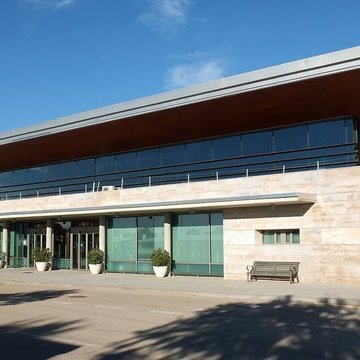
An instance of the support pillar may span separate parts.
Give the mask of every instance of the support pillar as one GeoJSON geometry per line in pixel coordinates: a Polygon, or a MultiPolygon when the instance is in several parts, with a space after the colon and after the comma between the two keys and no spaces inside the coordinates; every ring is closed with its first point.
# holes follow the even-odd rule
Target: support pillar
{"type": "Polygon", "coordinates": [[[166,250],[171,254],[172,249],[171,248],[171,213],[165,213],[164,216],[164,249],[166,250]]]}
{"type": "Polygon", "coordinates": [[[3,225],[2,234],[2,252],[6,254],[6,257],[5,262],[6,260],[5,266],[7,266],[9,256],[8,251],[9,230],[9,226],[8,223],[4,223],[3,225]]]}
{"type": "Polygon", "coordinates": [[[53,243],[53,222],[51,219],[47,219],[46,230],[46,248],[50,249],[51,257],[50,266],[49,270],[51,270],[53,265],[53,243]]]}
{"type": "Polygon", "coordinates": [[[53,235],[53,223],[51,219],[47,219],[46,230],[46,248],[50,249],[51,253],[52,255],[53,253],[53,243],[52,239],[53,235]]]}
{"type": "Polygon", "coordinates": [[[104,216],[100,216],[99,219],[99,249],[103,251],[105,254],[106,232],[106,217],[104,216]]]}

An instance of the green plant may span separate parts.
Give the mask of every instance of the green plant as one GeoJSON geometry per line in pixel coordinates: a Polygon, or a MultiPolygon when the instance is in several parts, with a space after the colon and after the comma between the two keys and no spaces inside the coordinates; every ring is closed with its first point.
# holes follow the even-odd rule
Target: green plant
{"type": "Polygon", "coordinates": [[[51,254],[50,249],[46,248],[41,248],[37,247],[39,248],[34,248],[33,254],[33,258],[35,262],[49,262],[51,259],[51,254]]]}
{"type": "Polygon", "coordinates": [[[7,257],[7,256],[6,252],[2,252],[0,255],[0,261],[6,261],[7,257]]]}
{"type": "Polygon", "coordinates": [[[164,249],[158,248],[159,249],[154,249],[151,255],[151,261],[153,266],[166,266],[170,265],[171,259],[169,252],[164,249]]]}
{"type": "Polygon", "coordinates": [[[102,264],[104,260],[104,252],[101,250],[96,248],[92,248],[88,253],[88,263],[91,264],[102,264]]]}

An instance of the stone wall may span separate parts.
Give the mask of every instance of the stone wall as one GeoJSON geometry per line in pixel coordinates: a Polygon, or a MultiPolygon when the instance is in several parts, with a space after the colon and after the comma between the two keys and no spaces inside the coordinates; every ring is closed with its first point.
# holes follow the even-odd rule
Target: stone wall
{"type": "Polygon", "coordinates": [[[111,191],[0,201],[0,219],[7,221],[15,220],[17,212],[27,212],[26,216],[19,217],[17,221],[25,221],[29,218],[47,218],[58,209],[69,210],[69,214],[75,209],[80,209],[79,215],[88,213],[87,209],[92,207],[111,206],[155,202],[217,198],[233,196],[258,195],[296,192],[316,194],[315,204],[303,204],[230,208],[223,209],[224,219],[224,263],[226,279],[246,279],[246,265],[256,260],[285,260],[300,261],[300,281],[312,281],[360,283],[360,166],[346,168],[330,169],[252,177],[146,187],[111,191]],[[300,229],[300,244],[285,244],[263,245],[259,231],[267,229],[300,229]]]}
{"type": "Polygon", "coordinates": [[[246,193],[252,189],[256,192],[267,193],[291,191],[301,191],[318,195],[314,205],[293,205],[287,206],[228,209],[224,209],[224,252],[225,278],[246,280],[246,266],[256,260],[300,261],[300,281],[360,283],[360,172],[358,167],[326,170],[251,178],[241,184],[241,191],[246,193]],[[300,229],[300,244],[272,244],[264,245],[259,230],[269,230],[272,229],[300,229]]]}

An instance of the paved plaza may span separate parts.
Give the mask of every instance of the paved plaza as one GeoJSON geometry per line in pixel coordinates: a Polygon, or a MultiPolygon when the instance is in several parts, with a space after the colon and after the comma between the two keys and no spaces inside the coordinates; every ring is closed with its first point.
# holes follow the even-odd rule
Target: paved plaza
{"type": "Polygon", "coordinates": [[[174,359],[360,359],[360,311],[358,286],[310,284],[303,283],[291,285],[281,281],[261,281],[250,283],[224,280],[220,278],[174,277],[159,279],[149,275],[104,274],[95,277],[88,272],[53,271],[42,273],[29,269],[6,269],[0,271],[0,348],[2,357],[13,359],[174,359]]]}
{"type": "Polygon", "coordinates": [[[1,269],[0,274],[0,283],[48,284],[50,286],[86,287],[128,289],[161,292],[184,293],[195,295],[203,295],[224,298],[228,298],[241,301],[259,302],[284,299],[289,299],[293,302],[302,302],[341,305],[360,306],[360,285],[309,283],[300,282],[292,284],[286,281],[275,281],[263,280],[247,282],[211,277],[199,277],[173,276],[159,279],[152,275],[107,273],[96,276],[91,275],[89,271],[76,271],[58,270],[42,273],[32,269],[20,268],[22,269],[1,269]]]}

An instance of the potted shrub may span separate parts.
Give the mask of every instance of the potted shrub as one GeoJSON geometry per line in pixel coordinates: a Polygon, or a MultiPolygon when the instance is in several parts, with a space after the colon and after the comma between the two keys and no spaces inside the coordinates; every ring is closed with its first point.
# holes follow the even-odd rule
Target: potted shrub
{"type": "Polygon", "coordinates": [[[6,265],[7,258],[7,254],[4,252],[3,251],[0,255],[0,268],[4,268],[6,265]]]}
{"type": "Polygon", "coordinates": [[[51,259],[51,254],[50,249],[46,248],[35,248],[34,247],[33,256],[37,270],[40,271],[45,271],[47,268],[51,259]]]}
{"type": "Polygon", "coordinates": [[[101,250],[96,248],[92,248],[88,253],[88,260],[89,268],[92,274],[95,275],[100,273],[101,271],[104,259],[104,252],[101,250]]]}
{"type": "Polygon", "coordinates": [[[170,266],[171,258],[169,252],[164,249],[158,248],[159,249],[154,249],[151,255],[151,263],[152,263],[155,274],[158,277],[164,277],[167,275],[169,264],[170,266]]]}

